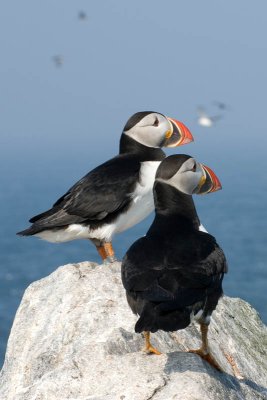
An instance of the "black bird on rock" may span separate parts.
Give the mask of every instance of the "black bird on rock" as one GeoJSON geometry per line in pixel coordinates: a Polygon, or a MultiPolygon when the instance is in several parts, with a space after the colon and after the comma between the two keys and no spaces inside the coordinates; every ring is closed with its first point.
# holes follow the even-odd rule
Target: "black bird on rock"
{"type": "Polygon", "coordinates": [[[18,234],[24,236],[36,236],[51,242],[63,242],[78,239],[90,239],[95,245],[100,255],[105,262],[111,262],[115,260],[114,252],[112,246],[112,238],[115,233],[124,231],[144,219],[154,208],[153,195],[152,190],[156,171],[160,163],[166,157],[161,147],[174,147],[191,142],[193,138],[186,126],[180,122],[156,112],[137,112],[129,119],[124,128],[120,140],[119,155],[92,170],[67,191],[61,198],[56,201],[52,208],[30,219],[32,226],[18,234]]]}
{"type": "Polygon", "coordinates": [[[192,350],[218,368],[216,361],[210,356],[207,339],[208,327],[211,315],[223,293],[222,288],[223,277],[227,270],[227,263],[223,252],[216,242],[215,238],[208,233],[199,231],[200,223],[191,194],[206,194],[221,189],[221,184],[212,170],[187,155],[173,155],[164,159],[157,170],[154,186],[155,218],[145,237],[141,238],[134,243],[127,252],[122,262],[122,279],[126,292],[129,305],[134,313],[140,315],[134,330],[139,333],[144,332],[146,345],[145,350],[149,353],[161,354],[150,342],[150,332],[162,331],[174,331],[186,328],[194,318],[200,323],[202,338],[202,347],[198,350],[192,350]]]}

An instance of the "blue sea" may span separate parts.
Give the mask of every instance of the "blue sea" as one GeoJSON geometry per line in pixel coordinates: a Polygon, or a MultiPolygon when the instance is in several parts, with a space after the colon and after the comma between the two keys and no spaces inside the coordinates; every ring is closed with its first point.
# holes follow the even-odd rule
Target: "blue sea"
{"type": "MultiPolygon", "coordinates": [[[[88,260],[93,261],[100,261],[93,245],[85,240],[80,240],[62,244],[51,244],[35,238],[22,238],[15,235],[16,232],[28,226],[27,219],[49,208],[54,201],[79,178],[99,162],[95,160],[89,162],[84,158],[82,162],[76,162],[76,166],[57,163],[57,168],[48,168],[44,161],[35,160],[33,169],[31,162],[18,163],[18,169],[4,169],[0,199],[0,208],[2,212],[0,236],[1,242],[0,297],[0,365],[3,361],[8,337],[16,311],[25,290],[30,283],[48,275],[61,265],[88,260]]],[[[227,168],[215,158],[206,164],[210,166],[216,165],[215,170],[222,180],[223,190],[206,196],[194,196],[201,221],[208,231],[214,235],[226,254],[229,265],[229,271],[224,281],[224,290],[227,295],[242,298],[249,302],[257,309],[263,321],[267,322],[266,291],[267,274],[266,217],[267,192],[266,180],[260,184],[257,177],[264,176],[264,160],[254,165],[254,169],[249,169],[242,174],[242,166],[245,162],[245,156],[240,155],[238,163],[234,156],[229,156],[227,168]]],[[[144,234],[152,221],[153,214],[143,222],[115,238],[114,245],[118,259],[122,258],[125,252],[132,242],[144,234]]]]}

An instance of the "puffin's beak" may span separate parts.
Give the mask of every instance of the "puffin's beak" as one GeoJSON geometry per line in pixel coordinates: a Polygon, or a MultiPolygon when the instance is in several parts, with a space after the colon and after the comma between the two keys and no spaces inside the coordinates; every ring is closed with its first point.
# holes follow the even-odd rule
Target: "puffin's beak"
{"type": "Polygon", "coordinates": [[[175,147],[192,142],[194,140],[192,135],[188,128],[182,123],[181,122],[171,118],[167,117],[167,118],[170,123],[170,130],[167,131],[165,135],[166,135],[166,139],[164,143],[164,147],[175,147]]]}
{"type": "Polygon", "coordinates": [[[208,167],[202,164],[200,164],[200,165],[203,170],[203,175],[199,183],[197,191],[196,189],[196,194],[205,194],[217,191],[218,190],[222,189],[222,186],[218,178],[214,172],[208,167]]]}

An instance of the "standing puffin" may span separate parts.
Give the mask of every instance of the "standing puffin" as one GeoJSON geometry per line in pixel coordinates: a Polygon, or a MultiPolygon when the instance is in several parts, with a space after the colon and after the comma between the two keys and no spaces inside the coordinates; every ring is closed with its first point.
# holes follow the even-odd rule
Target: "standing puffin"
{"type": "Polygon", "coordinates": [[[78,239],[90,239],[95,245],[104,262],[113,262],[115,257],[111,241],[114,234],[126,230],[144,219],[154,208],[153,195],[152,190],[156,171],[160,163],[166,156],[160,147],[174,147],[191,142],[193,138],[186,126],[180,122],[156,112],[145,111],[134,114],[127,122],[123,130],[120,140],[119,155],[98,166],[86,175],[73,186],[60,198],[56,201],[52,208],[30,219],[32,224],[29,228],[17,233],[23,236],[36,236],[51,242],[63,242],[78,239]]]}
{"type": "Polygon", "coordinates": [[[227,270],[227,263],[223,252],[216,242],[215,238],[206,232],[199,230],[199,220],[191,194],[205,194],[221,189],[221,185],[217,177],[211,169],[199,163],[193,158],[187,155],[173,155],[164,159],[157,170],[153,191],[155,204],[155,218],[146,235],[135,242],[127,252],[122,261],[122,279],[126,292],[128,303],[133,312],[140,316],[134,328],[137,333],[144,332],[146,345],[145,350],[149,353],[162,354],[150,344],[150,333],[158,330],[173,331],[186,328],[194,318],[200,323],[202,338],[202,347],[198,350],[192,350],[218,368],[216,363],[209,353],[207,336],[211,313],[215,309],[219,299],[222,295],[222,282],[224,274],[227,270]]]}

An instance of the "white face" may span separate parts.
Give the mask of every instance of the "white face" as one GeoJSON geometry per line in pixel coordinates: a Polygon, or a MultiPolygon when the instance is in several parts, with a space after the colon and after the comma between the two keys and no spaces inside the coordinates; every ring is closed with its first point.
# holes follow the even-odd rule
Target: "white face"
{"type": "Polygon", "coordinates": [[[170,179],[165,182],[174,187],[185,194],[192,195],[199,186],[201,182],[201,180],[206,178],[205,172],[200,163],[198,163],[194,158],[190,158],[185,161],[177,172],[170,179]]]}
{"type": "Polygon", "coordinates": [[[156,113],[150,113],[138,122],[137,124],[127,131],[123,132],[132,138],[136,141],[146,146],[151,147],[162,147],[163,142],[166,138],[166,134],[170,131],[172,131],[172,127],[170,122],[163,115],[156,113]]]}

